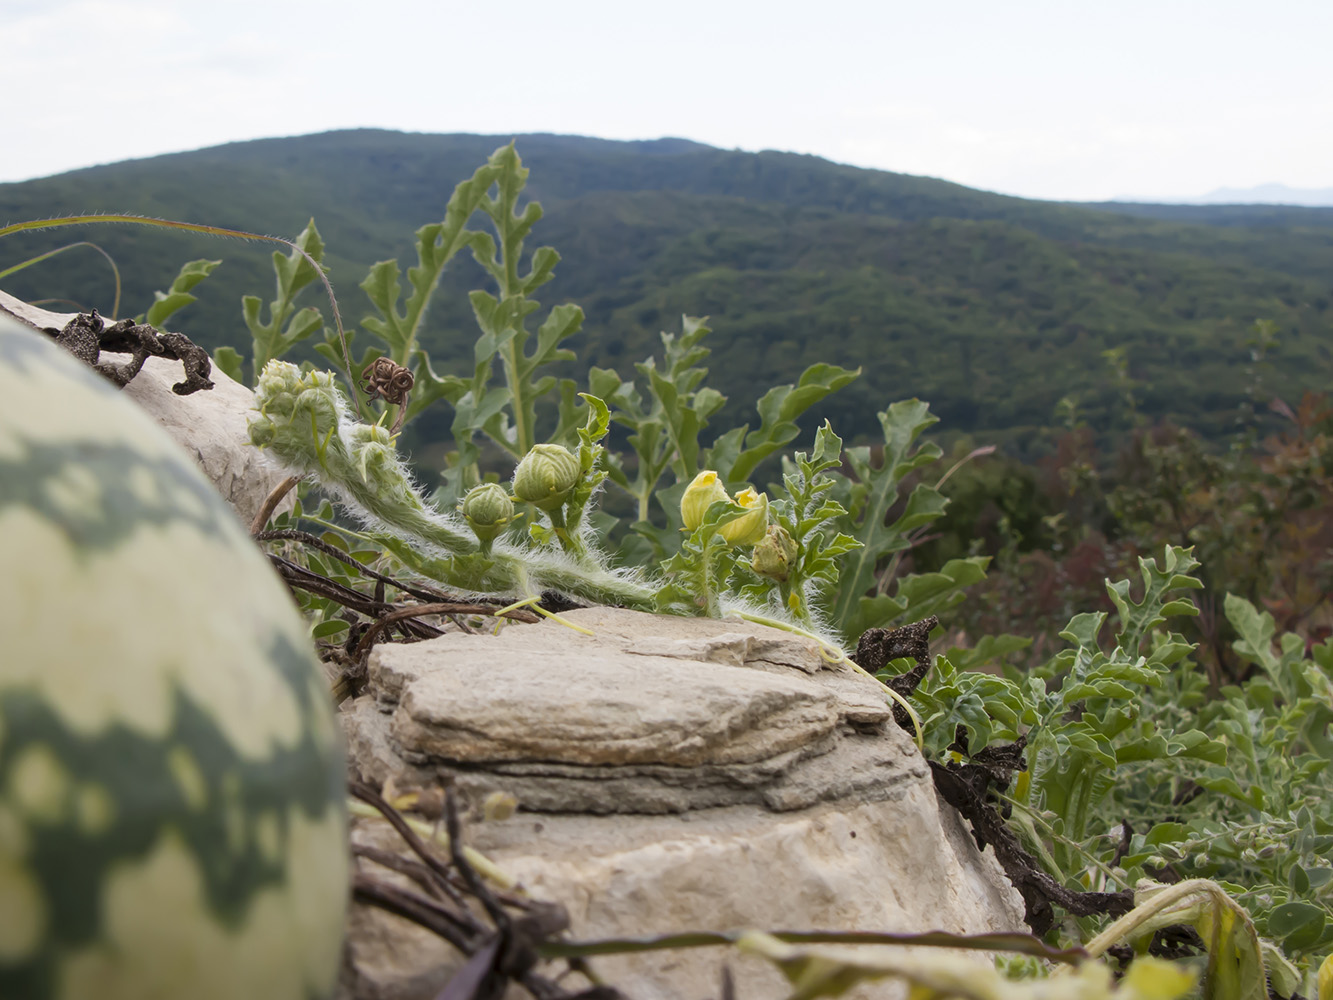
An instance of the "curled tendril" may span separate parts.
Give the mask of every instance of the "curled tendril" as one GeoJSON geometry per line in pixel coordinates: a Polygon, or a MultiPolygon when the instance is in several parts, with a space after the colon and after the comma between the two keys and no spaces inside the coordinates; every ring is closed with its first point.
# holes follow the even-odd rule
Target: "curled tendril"
{"type": "Polygon", "coordinates": [[[358,386],[371,400],[380,398],[401,409],[390,434],[396,434],[400,430],[406,414],[408,397],[414,385],[414,377],[412,371],[381,355],[363,369],[358,386]]]}

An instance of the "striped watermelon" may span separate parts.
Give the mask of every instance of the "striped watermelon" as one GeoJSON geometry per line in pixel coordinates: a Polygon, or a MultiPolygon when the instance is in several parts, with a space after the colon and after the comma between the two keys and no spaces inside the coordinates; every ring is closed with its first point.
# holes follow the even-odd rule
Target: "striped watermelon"
{"type": "Polygon", "coordinates": [[[0,913],[0,998],[89,1000],[304,1000],[333,994],[347,891],[343,758],[326,686],[294,603],[228,508],[176,444],[126,398],[44,338],[0,313],[0,913]]]}

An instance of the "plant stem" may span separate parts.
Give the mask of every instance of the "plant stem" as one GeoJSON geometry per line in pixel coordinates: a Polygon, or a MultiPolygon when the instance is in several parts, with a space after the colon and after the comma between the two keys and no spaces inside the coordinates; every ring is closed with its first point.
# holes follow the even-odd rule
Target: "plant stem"
{"type": "MultiPolygon", "coordinates": [[[[522,309],[514,311],[516,327],[515,335],[510,337],[504,348],[503,363],[511,398],[518,456],[526,455],[534,443],[532,430],[526,421],[525,388],[520,377],[521,347],[518,334],[524,332],[522,309]]],[[[502,187],[497,207],[499,211],[495,220],[500,237],[503,273],[500,281],[501,303],[509,302],[512,297],[518,297],[520,306],[524,298],[518,276],[518,258],[523,242],[515,237],[515,223],[513,209],[516,205],[517,195],[510,199],[502,187]]]]}
{"type": "Polygon", "coordinates": [[[567,527],[563,505],[548,512],[551,522],[563,549],[581,561],[587,561],[588,553],[581,540],[577,536],[570,533],[567,527]]]}

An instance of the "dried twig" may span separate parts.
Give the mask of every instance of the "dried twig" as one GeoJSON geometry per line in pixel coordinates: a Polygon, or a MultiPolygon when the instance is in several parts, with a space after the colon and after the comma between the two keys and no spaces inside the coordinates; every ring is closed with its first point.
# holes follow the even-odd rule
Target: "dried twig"
{"type": "MultiPolygon", "coordinates": [[[[358,660],[368,653],[379,633],[394,623],[424,615],[443,614],[447,615],[470,614],[494,614],[497,609],[492,606],[472,603],[449,602],[430,604],[403,606],[384,613],[369,627],[357,646],[353,654],[358,660]]],[[[499,617],[511,618],[519,609],[502,613],[499,617]]],[[[526,616],[517,620],[527,620],[526,616]]]]}
{"type": "MultiPolygon", "coordinates": [[[[524,623],[537,623],[541,617],[526,608],[503,609],[503,601],[458,598],[417,582],[402,580],[373,570],[342,549],[309,532],[289,528],[261,530],[269,515],[263,511],[254,523],[262,528],[252,535],[256,542],[291,541],[312,548],[355,569],[357,574],[375,580],[373,597],[271,552],[267,556],[291,589],[316,595],[373,620],[368,623],[352,621],[344,644],[326,653],[326,659],[337,660],[343,671],[334,684],[334,692],[339,701],[355,695],[365,683],[366,654],[387,630],[396,630],[403,641],[417,641],[441,636],[444,630],[423,619],[427,616],[446,615],[462,632],[475,633],[462,616],[497,616],[524,623]],[[385,595],[389,585],[423,603],[390,603],[385,595]]],[[[281,487],[268,497],[275,504],[281,495],[281,487]]]]}
{"type": "Polygon", "coordinates": [[[391,806],[370,786],[357,782],[349,782],[349,794],[375,808],[395,830],[408,846],[440,879],[448,880],[448,867],[436,857],[433,851],[429,850],[396,809],[391,806]]]}
{"type": "Polygon", "coordinates": [[[358,902],[375,906],[398,915],[432,931],[466,954],[470,953],[473,937],[462,929],[456,915],[446,910],[435,900],[357,873],[353,881],[353,898],[358,902]]]}
{"type": "Polygon", "coordinates": [[[295,487],[300,480],[301,476],[289,476],[280,482],[267,496],[263,504],[253,519],[250,526],[250,533],[252,537],[260,535],[274,511],[291,489],[295,487]]]}
{"type": "Polygon", "coordinates": [[[990,843],[1006,875],[1025,901],[1025,919],[1035,935],[1044,935],[1054,923],[1053,903],[1075,916],[1103,915],[1122,916],[1133,908],[1133,894],[1129,890],[1112,893],[1075,891],[1062,886],[1040,868],[1035,858],[1027,852],[992,804],[986,800],[984,790],[991,777],[984,767],[972,764],[946,766],[935,761],[928,761],[936,789],[942,798],[957,810],[971,823],[974,837],[980,846],[990,843]]]}
{"type": "Polygon", "coordinates": [[[462,895],[455,888],[451,879],[440,879],[433,869],[421,862],[392,852],[382,850],[365,845],[353,844],[351,853],[357,857],[363,857],[381,866],[397,872],[413,880],[429,893],[446,898],[460,906],[465,905],[462,895]]]}
{"type": "Polygon", "coordinates": [[[459,872],[471,892],[482,904],[491,918],[501,930],[509,930],[509,918],[503,908],[467,860],[462,849],[461,822],[456,800],[451,788],[445,790],[445,818],[453,867],[459,872]]]}
{"type": "MultiPolygon", "coordinates": [[[[406,581],[377,572],[335,546],[308,532],[292,529],[276,529],[261,532],[254,536],[257,542],[291,540],[312,547],[358,570],[360,574],[376,581],[378,585],[374,600],[358,594],[362,602],[381,610],[369,612],[376,615],[409,606],[392,604],[383,599],[383,586],[390,586],[423,602],[449,604],[453,606],[450,612],[437,612],[451,615],[493,615],[507,602],[483,600],[464,600],[419,583],[406,581]]],[[[540,616],[523,608],[506,613],[504,617],[524,623],[536,623],[541,620],[540,616]]],[[[328,584],[348,594],[357,594],[307,569],[303,569],[302,581],[324,580],[328,584]]],[[[469,632],[463,622],[454,617],[455,623],[469,632]]],[[[347,604],[357,610],[362,610],[359,606],[347,604]]]]}
{"type": "Polygon", "coordinates": [[[410,877],[430,895],[379,881],[360,871],[354,879],[354,898],[359,902],[386,910],[436,933],[468,957],[438,996],[447,1000],[498,1000],[516,982],[539,1000],[622,1000],[618,991],[601,983],[591,972],[584,956],[575,956],[569,965],[589,978],[592,987],[574,991],[535,971],[545,946],[569,928],[565,908],[492,888],[479,876],[462,844],[461,822],[456,802],[447,789],[444,803],[451,863],[445,864],[414,832],[406,819],[370,787],[352,781],[348,792],[374,808],[393,827],[420,861],[398,857],[373,848],[354,847],[355,854],[410,877]],[[464,895],[479,903],[490,923],[483,920],[476,908],[466,905],[464,895]]]}

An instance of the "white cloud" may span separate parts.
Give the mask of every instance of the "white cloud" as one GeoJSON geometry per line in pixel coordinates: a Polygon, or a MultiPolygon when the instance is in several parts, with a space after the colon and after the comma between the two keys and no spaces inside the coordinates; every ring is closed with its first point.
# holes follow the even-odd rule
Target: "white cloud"
{"type": "Polygon", "coordinates": [[[1187,193],[1273,181],[1314,188],[1333,184],[1333,102],[1325,75],[1324,40],[1333,33],[1333,7],[1324,0],[1272,0],[1262,18],[1243,0],[1119,0],[1114,6],[1069,4],[1060,0],[962,0],[939,6],[892,0],[826,0],[818,6],[775,0],[766,5],[679,0],[670,5],[632,5],[606,0],[514,0],[504,7],[457,0],[328,0],[324,3],[241,0],[205,5],[189,0],[10,0],[0,18],[0,88],[10,95],[0,143],[0,180],[22,179],[89,164],[257,137],[366,125],[425,131],[560,131],[626,138],[679,135],[727,147],[784,149],[1038,197],[1090,199],[1129,193],[1187,193]]]}

